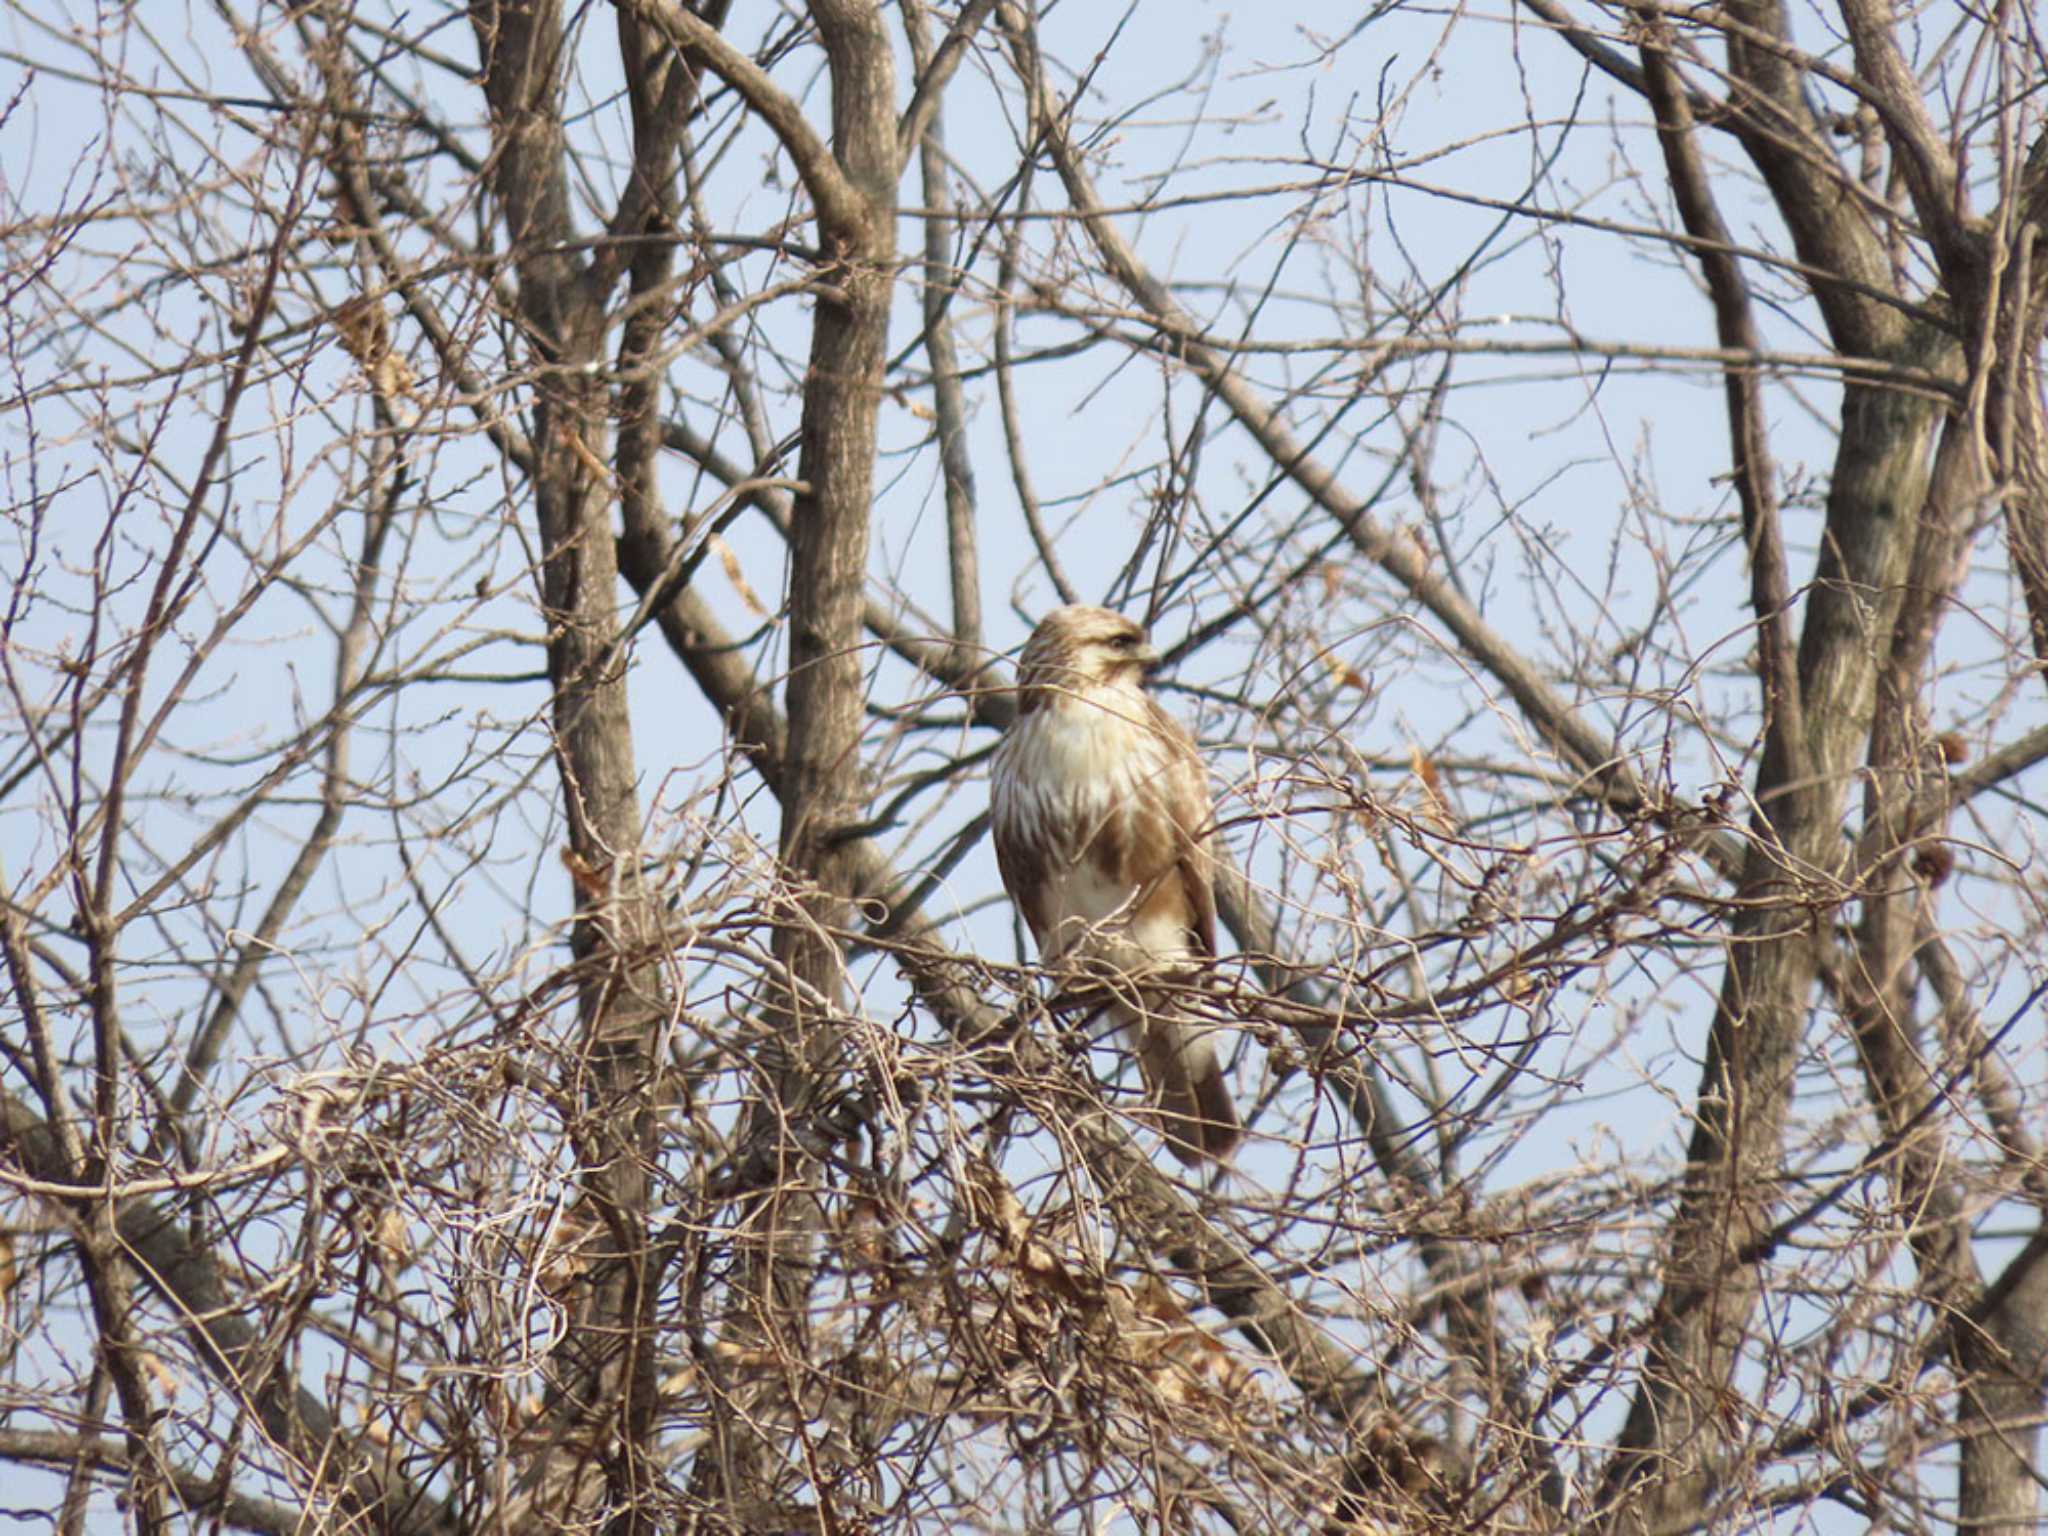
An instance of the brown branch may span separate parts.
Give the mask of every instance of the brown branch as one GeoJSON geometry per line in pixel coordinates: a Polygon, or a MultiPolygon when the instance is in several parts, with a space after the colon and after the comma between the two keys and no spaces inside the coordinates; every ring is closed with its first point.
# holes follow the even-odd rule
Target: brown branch
{"type": "MultiPolygon", "coordinates": [[[[1561,699],[1520,652],[1495,631],[1452,585],[1436,574],[1412,541],[1390,534],[1286,426],[1278,413],[1267,408],[1148,269],[1103,212],[1058,111],[1041,86],[1033,107],[1035,129],[1050,152],[1077,218],[1110,272],[1162,333],[1162,343],[1216,394],[1277,467],[1332,518],[1359,552],[1374,561],[1452,632],[1460,646],[1503,684],[1532,725],[1617,800],[1640,804],[1643,796],[1631,770],[1577,710],[1561,699]]],[[[1021,19],[1005,4],[998,11],[1026,79],[1030,77],[1021,19]]]]}
{"type": "MultiPolygon", "coordinates": [[[[1339,1415],[1353,1411],[1376,1390],[1350,1349],[1320,1331],[1260,1266],[1196,1211],[1127,1134],[1102,1117],[1087,1117],[1081,1143],[1097,1182],[1129,1218],[1128,1236],[1204,1280],[1210,1300],[1286,1370],[1300,1388],[1339,1415]]],[[[788,729],[754,682],[739,649],[692,593],[684,592],[660,620],[663,633],[687,642],[677,653],[765,782],[778,793],[788,769],[777,743],[787,739],[788,729]]],[[[932,920],[919,915],[904,923],[889,941],[918,995],[950,1033],[963,1041],[998,1038],[1004,1022],[962,978],[972,970],[952,955],[932,920]]],[[[900,880],[872,838],[847,838],[843,852],[864,896],[900,889],[900,880]]],[[[636,588],[657,577],[666,553],[658,541],[632,542],[623,571],[636,588]]],[[[1049,1070],[1043,1049],[1023,1038],[1011,1042],[1026,1073],[1049,1070]]]]}
{"type": "Polygon", "coordinates": [[[1841,0],[1841,15],[1853,49],[1859,76],[1884,126],[1919,217],[1945,278],[1954,286],[1971,273],[1981,283],[1985,251],[1982,227],[1973,227],[1955,161],[1930,120],[1917,78],[1898,48],[1896,33],[1899,22],[1887,0],[1841,0]]]}
{"type": "Polygon", "coordinates": [[[1736,0],[1727,8],[1734,25],[1728,32],[1729,65],[1736,90],[1731,93],[1729,122],[1769,187],[1775,207],[1786,222],[1801,260],[1826,276],[1816,277],[1813,291],[1835,345],[1847,353],[1896,357],[1907,330],[1897,311],[1887,303],[1865,297],[1868,292],[1894,293],[1888,252],[1864,208],[1862,189],[1840,169],[1808,100],[1805,61],[1789,44],[1790,27],[1781,0],[1736,0]]]}
{"type": "MultiPolygon", "coordinates": [[[[306,1510],[240,1494],[224,1487],[218,1473],[203,1475],[177,1468],[158,1467],[187,1513],[211,1518],[258,1536],[306,1536],[306,1510]]],[[[28,1465],[73,1467],[113,1475],[102,1481],[125,1483],[139,1472],[134,1460],[122,1446],[86,1434],[0,1428],[0,1458],[28,1465]]]]}
{"type": "Polygon", "coordinates": [[[228,1290],[211,1255],[193,1243],[188,1226],[176,1212],[143,1198],[107,1200],[101,1188],[83,1182],[49,1126],[12,1095],[0,1093],[0,1148],[32,1179],[76,1190],[74,1197],[50,1202],[69,1225],[104,1221],[137,1275],[174,1309],[176,1320],[205,1368],[251,1408],[272,1443],[307,1467],[319,1469],[319,1484],[390,1536],[449,1536],[459,1528],[452,1514],[393,1468],[368,1464],[319,1399],[275,1368],[275,1343],[267,1330],[249,1322],[228,1290]]]}
{"type": "MultiPolygon", "coordinates": [[[[951,247],[958,231],[946,178],[943,120],[934,88],[925,111],[919,153],[924,205],[924,342],[930,362],[936,430],[947,517],[948,563],[953,613],[952,635],[965,654],[974,655],[983,643],[975,484],[967,437],[967,408],[949,310],[958,288],[951,247]]],[[[904,7],[905,24],[919,76],[919,98],[949,73],[964,47],[973,13],[991,11],[995,0],[975,0],[942,45],[940,58],[933,59],[922,7],[913,0],[904,7]]],[[[915,100],[904,118],[908,125],[919,109],[915,100]]]]}
{"type": "MultiPolygon", "coordinates": [[[[1766,774],[1787,783],[1806,777],[1804,712],[1790,631],[1792,601],[1759,373],[1732,365],[1724,370],[1733,477],[1742,514],[1751,585],[1751,604],[1758,636],[1763,703],[1766,774]]],[[[1667,176],[1686,231],[1691,235],[1712,302],[1720,345],[1733,353],[1761,351],[1748,285],[1729,249],[1733,243],[1717,206],[1695,136],[1693,112],[1671,53],[1670,29],[1653,6],[1645,5],[1636,14],[1647,35],[1642,54],[1646,91],[1655,113],[1667,176]]]]}
{"type": "MultiPolygon", "coordinates": [[[[905,7],[906,23],[915,50],[917,78],[915,89],[898,122],[897,149],[899,165],[907,165],[911,155],[926,141],[928,126],[938,118],[943,95],[974,39],[995,6],[996,0],[968,0],[935,51],[922,41],[925,34],[922,5],[905,7]]],[[[926,173],[927,206],[938,209],[945,206],[930,199],[930,172],[926,173]]]]}
{"type": "Polygon", "coordinates": [[[858,185],[859,171],[852,174],[810,124],[801,105],[778,87],[765,71],[731,45],[711,23],[673,0],[623,0],[642,20],[660,32],[689,64],[707,69],[731,87],[783,144],[826,229],[857,226],[867,218],[866,195],[858,185]]]}
{"type": "MultiPolygon", "coordinates": [[[[589,1112],[574,1129],[583,1192],[598,1233],[573,1296],[569,1337],[550,1371],[543,1432],[517,1475],[524,1490],[573,1519],[617,1510],[626,1536],[655,1527],[656,1331],[651,1325],[650,1192],[658,1120],[642,1091],[668,1009],[656,938],[661,926],[641,872],[638,776],[624,675],[615,666],[617,555],[609,518],[615,479],[600,456],[613,410],[603,368],[606,327],[604,272],[576,256],[563,102],[566,37],[558,9],[517,0],[494,0],[471,8],[492,132],[491,185],[504,226],[520,321],[533,359],[531,489],[540,605],[546,624],[552,743],[566,827],[581,1057],[578,1090],[589,1112]]],[[[679,124],[654,120],[684,89],[650,38],[628,28],[644,155],[635,164],[653,218],[671,208],[679,124]]],[[[652,378],[637,370],[623,396],[633,407],[618,461],[627,473],[652,480],[654,442],[652,378]]],[[[644,353],[658,340],[650,303],[627,326],[621,344],[644,353]]],[[[665,242],[636,251],[641,283],[665,282],[665,242]]]]}

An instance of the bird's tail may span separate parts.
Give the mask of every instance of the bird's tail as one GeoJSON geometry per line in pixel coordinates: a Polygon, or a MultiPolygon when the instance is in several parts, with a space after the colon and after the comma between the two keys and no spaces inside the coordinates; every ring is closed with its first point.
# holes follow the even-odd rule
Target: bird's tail
{"type": "Polygon", "coordinates": [[[1119,1008],[1125,1015],[1126,1038],[1134,1045],[1155,1109],[1157,1125],[1175,1157],[1188,1166],[1227,1159],[1242,1138],[1243,1129],[1211,1037],[1212,1029],[1154,1009],[1119,1008]]]}

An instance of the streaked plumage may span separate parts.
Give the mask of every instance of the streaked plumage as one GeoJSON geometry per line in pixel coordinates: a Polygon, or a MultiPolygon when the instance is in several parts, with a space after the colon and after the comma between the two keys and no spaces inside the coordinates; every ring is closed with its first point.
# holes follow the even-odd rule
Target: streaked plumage
{"type": "MultiPolygon", "coordinates": [[[[1142,689],[1143,672],[1157,659],[1137,624],[1107,609],[1072,605],[1046,615],[1023,650],[1019,671],[1019,714],[997,749],[992,772],[992,823],[1001,876],[1048,964],[1070,958],[1104,964],[1135,983],[1182,962],[1207,960],[1215,955],[1215,918],[1210,851],[1211,805],[1202,768],[1187,732],[1142,689]]],[[[1118,985],[1105,1009],[1139,1058],[1168,1145],[1184,1163],[1226,1157],[1242,1133],[1208,1030],[1175,1013],[1166,988],[1118,985]]]]}

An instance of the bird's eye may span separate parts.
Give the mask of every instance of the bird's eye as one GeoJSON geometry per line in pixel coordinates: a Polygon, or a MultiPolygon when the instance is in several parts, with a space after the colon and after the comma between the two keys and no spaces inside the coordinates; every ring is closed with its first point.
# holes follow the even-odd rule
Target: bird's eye
{"type": "Polygon", "coordinates": [[[1112,645],[1118,649],[1127,651],[1133,649],[1137,643],[1137,637],[1132,634],[1126,633],[1117,635],[1112,641],[1112,645]]]}

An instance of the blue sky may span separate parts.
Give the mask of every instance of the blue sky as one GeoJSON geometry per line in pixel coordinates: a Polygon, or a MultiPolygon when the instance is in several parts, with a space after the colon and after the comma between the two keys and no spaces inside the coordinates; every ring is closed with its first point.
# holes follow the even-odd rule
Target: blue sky
{"type": "MultiPolygon", "coordinates": [[[[1081,95],[1098,190],[1184,308],[1256,343],[1242,367],[1267,389],[1297,388],[1293,421],[1388,524],[1412,530],[1495,624],[1689,799],[1750,778],[1755,699],[1719,377],[1711,363],[1616,350],[1708,348],[1712,321],[1691,272],[1666,249],[1621,234],[1669,219],[1641,107],[1512,14],[1300,4],[1278,16],[1184,3],[1094,9],[1066,3],[1043,17],[1055,91],[1081,95]],[[1393,454],[1439,382],[1445,393],[1426,497],[1393,454]],[[1420,323],[1460,344],[1365,376],[1373,345],[1410,338],[1420,323]]],[[[390,690],[361,715],[354,760],[381,812],[351,815],[219,1083],[229,1136],[256,1134],[272,1083],[353,1043],[404,1057],[481,1018],[442,937],[484,972],[533,985],[557,968],[568,897],[520,500],[404,325],[433,431],[410,444],[417,502],[392,535],[404,589],[378,604],[375,668],[447,671],[455,681],[390,690]],[[407,858],[443,931],[427,930],[407,858]]],[[[271,219],[246,215],[244,189],[317,201],[319,171],[294,149],[218,19],[196,9],[106,31],[137,93],[116,101],[55,69],[38,73],[4,129],[7,218],[137,200],[186,213],[200,269],[119,216],[84,222],[51,253],[58,284],[93,322],[14,337],[12,390],[34,398],[0,417],[9,501],[46,510],[33,562],[19,515],[0,558],[37,576],[12,633],[28,702],[58,699],[101,537],[128,623],[211,424],[170,402],[181,380],[158,371],[192,343],[225,357],[271,219]],[[142,173],[159,139],[205,184],[180,187],[142,173]],[[127,442],[155,434],[161,472],[139,477],[127,442]],[[218,112],[177,96],[188,89],[246,98],[218,112]]],[[[1431,975],[1449,952],[1411,947],[1511,845],[1529,919],[1488,942],[1529,942],[1549,916],[1544,882],[1583,882],[1565,816],[1518,809],[1488,768],[1558,769],[1504,699],[1381,574],[1340,547],[1269,602],[1269,637],[1235,630],[1184,660],[1168,699],[1201,735],[1233,848],[1288,902],[1300,953],[1431,975]],[[1359,776],[1387,819],[1331,814],[1294,769],[1359,776]],[[1432,762],[1470,837],[1437,839],[1415,761],[1432,762]]],[[[310,542],[205,660],[131,816],[140,866],[173,860],[260,762],[326,709],[362,464],[344,444],[370,400],[322,314],[353,291],[344,250],[281,301],[233,465],[232,530],[182,631],[194,647],[237,602],[248,556],[310,542]]],[[[1308,562],[1331,532],[1238,431],[1212,430],[1192,468],[1173,456],[1215,406],[1170,362],[1110,343],[1079,350],[1088,325],[1137,336],[1125,297],[1089,277],[1014,325],[1035,495],[1079,596],[1143,604],[1160,552],[1144,532],[1164,504],[1187,533],[1167,554],[1159,638],[1170,645],[1260,588],[1265,550],[1308,562]]],[[[1459,1152],[1456,1171],[1541,1209],[1570,1169],[1617,1190],[1675,1169],[1718,969],[1711,935],[1592,966],[1535,1014],[1511,1001],[1459,1025],[1376,1042],[1388,1069],[1472,1103],[1533,1021],[1546,1040],[1459,1152]]],[[[744,777],[729,795],[722,724],[648,632],[635,652],[631,697],[651,849],[686,860],[715,845],[741,891],[774,841],[774,804],[744,777]]],[[[143,1041],[179,1030],[208,972],[189,957],[252,924],[309,818],[307,773],[189,879],[195,900],[151,930],[129,1020],[143,1041]]],[[[974,229],[957,318],[977,479],[986,645],[1007,653],[1056,596],[1019,518],[988,361],[998,243],[974,229]]],[[[943,510],[919,356],[883,411],[871,592],[906,615],[947,619],[943,510]]],[[[989,744],[958,703],[877,652],[870,701],[884,712],[924,702],[935,721],[876,721],[869,768],[884,799],[910,775],[989,744]]],[[[1810,567],[1836,391],[1823,375],[1792,370],[1769,396],[1796,583],[1810,567]]],[[[781,665],[782,541],[757,518],[741,517],[700,580],[771,686],[781,665]]],[[[1953,625],[1932,715],[1981,746],[2039,722],[2039,704],[2012,691],[1999,627],[1953,625]]],[[[754,130],[726,142],[704,188],[711,229],[758,236],[795,209],[789,160],[754,130]]],[[[1016,167],[1017,100],[971,62],[947,101],[947,147],[959,187],[997,188],[1016,167]]],[[[792,432],[810,301],[766,302],[739,333],[763,368],[768,437],[792,432]]],[[[984,847],[953,869],[936,904],[963,951],[1016,959],[1015,931],[984,847]]],[[[1998,999],[2021,990],[2011,886],[1965,876],[1950,898],[1998,999]]],[[[15,889],[52,867],[61,774],[0,807],[0,868],[15,889]]],[[[700,349],[675,363],[676,410],[743,465],[753,458],[717,362],[700,349]]],[[[983,805],[975,775],[909,801],[896,861],[929,860],[983,805]]],[[[622,134],[608,24],[585,22],[574,80],[589,144],[622,134]]],[[[13,8],[0,98],[27,58],[85,67],[51,30],[91,16],[37,18],[13,8]]],[[[1024,287],[1072,275],[1077,236],[1051,217],[1025,221],[1024,287]]],[[[1795,284],[1772,275],[1766,345],[1791,355],[1822,352],[1795,284]]],[[[449,69],[419,83],[470,152],[484,150],[480,102],[449,69]]],[[[465,273],[433,283],[485,355],[508,344],[465,273]]],[[[1784,244],[1765,202],[1731,175],[1723,211],[1742,239],[1784,244]]],[[[1839,1042],[1815,1052],[1815,1115],[1833,1113],[1850,1068],[1839,1042]]],[[[734,261],[735,287],[765,293],[800,269],[763,252],[734,261]]],[[[854,978],[877,1019],[895,1015],[902,985],[880,959],[854,978]]],[[[709,506],[717,490],[672,461],[663,487],[677,512],[709,506]]],[[[1293,1155],[1277,1141],[1246,1153],[1249,1186],[1278,1188],[1293,1155]]],[[[824,113],[815,53],[797,51],[777,76],[824,113]]],[[[1990,855],[2029,856],[2025,821],[1976,828],[1990,855]]],[[[1338,1131],[1297,1077],[1278,1119],[1338,1131]]],[[[1328,1146],[1310,1177],[1347,1187],[1363,1154],[1328,1146]]],[[[465,65],[474,43],[454,12],[429,45],[465,65]]],[[[473,230],[473,189],[444,176],[450,223],[473,230]]],[[[916,287],[905,277],[895,321],[903,348],[918,335],[916,287]]],[[[1979,611],[2005,622],[1991,535],[1979,611]]],[[[618,167],[591,157],[589,197],[603,207],[618,167]]],[[[1272,1082],[1260,1050],[1237,1063],[1248,1093],[1272,1082]]],[[[1039,167],[1033,209],[1060,207],[1055,177],[1039,167]]],[[[1386,1295],[1413,1278],[1389,1259],[1386,1295]]]]}

